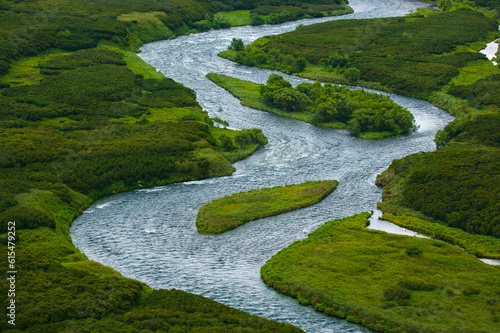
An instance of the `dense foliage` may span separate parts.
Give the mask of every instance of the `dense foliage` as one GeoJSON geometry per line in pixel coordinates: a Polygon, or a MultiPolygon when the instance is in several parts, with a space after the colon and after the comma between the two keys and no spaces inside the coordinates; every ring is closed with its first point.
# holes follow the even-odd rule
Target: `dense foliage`
{"type": "Polygon", "coordinates": [[[247,222],[269,216],[277,215],[282,213],[312,205],[320,201],[336,189],[339,181],[331,180],[324,181],[311,181],[301,184],[262,189],[245,192],[237,193],[214,200],[202,206],[198,212],[196,223],[199,232],[205,234],[218,234],[234,228],[247,222]]]}
{"type": "Polygon", "coordinates": [[[303,83],[294,88],[280,76],[272,73],[265,86],[219,74],[210,73],[206,76],[220,86],[228,90],[246,106],[271,112],[324,127],[348,129],[355,135],[367,139],[380,139],[400,135],[416,128],[413,117],[410,112],[391,101],[388,97],[360,90],[353,90],[336,85],[327,84],[323,86],[319,82],[313,83],[303,83]]]}
{"type": "MultiPolygon", "coordinates": [[[[52,192],[61,201],[73,205],[71,190],[93,197],[123,189],[157,183],[166,183],[182,179],[193,179],[230,173],[233,169],[226,160],[216,153],[217,139],[212,135],[208,117],[199,109],[194,92],[168,78],[159,79],[147,78],[136,74],[126,67],[122,54],[101,49],[80,51],[66,56],[62,56],[40,65],[42,69],[51,71],[38,84],[13,86],[0,91],[1,137],[0,182],[3,188],[0,201],[2,229],[9,220],[18,220],[18,228],[35,228],[40,225],[55,227],[54,217],[35,205],[24,204],[20,198],[21,193],[31,193],[35,189],[52,192]],[[177,112],[178,108],[185,108],[180,116],[167,122],[148,121],[148,116],[152,117],[160,110],[165,113],[177,112]]],[[[262,141],[254,142],[258,148],[262,141]]]]}
{"type": "Polygon", "coordinates": [[[131,42],[130,38],[137,38],[139,32],[148,27],[151,35],[155,30],[166,30],[170,31],[170,37],[188,32],[189,26],[194,27],[195,23],[213,14],[211,2],[203,0],[170,1],[139,0],[127,1],[112,0],[103,2],[94,0],[88,1],[77,0],[65,1],[58,0],[49,2],[39,0],[33,1],[24,1],[2,0],[0,4],[0,74],[5,74],[8,68],[9,63],[24,56],[31,56],[52,48],[56,48],[72,51],[94,47],[101,41],[111,41],[125,46],[131,42]],[[134,12],[164,12],[157,20],[161,26],[155,28],[150,25],[150,20],[137,19],[130,21],[116,19],[121,15],[134,12]]]}
{"type": "Polygon", "coordinates": [[[226,11],[256,9],[256,12],[267,10],[270,12],[279,10],[283,7],[289,8],[308,9],[315,6],[328,5],[336,5],[349,3],[348,1],[342,0],[285,0],[283,1],[267,0],[247,1],[237,0],[215,0],[215,7],[217,11],[223,10],[226,11]]]}
{"type": "Polygon", "coordinates": [[[270,106],[281,108],[287,111],[294,111],[305,110],[313,113],[313,123],[340,122],[346,124],[351,133],[358,136],[362,133],[373,132],[390,132],[396,135],[402,134],[416,128],[413,117],[410,112],[391,101],[388,97],[372,93],[368,93],[363,90],[352,90],[338,85],[334,86],[330,84],[323,86],[318,82],[314,83],[301,83],[295,89],[279,75],[274,74],[269,77],[266,85],[262,86],[260,92],[266,104],[270,106]]]}
{"type": "MultiPolygon", "coordinates": [[[[203,297],[176,290],[152,290],[140,282],[125,278],[112,269],[83,258],[65,238],[46,228],[41,228],[34,230],[18,231],[16,253],[18,260],[17,269],[22,273],[17,275],[16,284],[16,326],[10,326],[5,319],[0,324],[0,331],[7,332],[111,332],[241,332],[245,330],[264,333],[303,332],[296,327],[264,319],[221,304],[203,297]]],[[[7,253],[6,236],[1,236],[0,247],[1,253],[7,253]]],[[[0,289],[7,294],[8,280],[2,278],[0,289]]],[[[3,261],[0,266],[3,271],[7,271],[7,261],[3,261]]],[[[5,296],[2,300],[2,307],[6,308],[8,300],[5,296]]]]}
{"type": "MultiPolygon", "coordinates": [[[[393,162],[388,170],[381,177],[379,185],[385,185],[383,198],[385,202],[389,202],[416,210],[427,216],[442,222],[449,226],[461,229],[471,233],[500,237],[500,172],[498,166],[500,162],[500,152],[497,148],[472,146],[466,143],[454,143],[432,153],[416,154],[393,162]]],[[[390,207],[386,207],[386,211],[390,211],[390,207]]]]}
{"type": "Polygon", "coordinates": [[[294,243],[271,258],[261,269],[261,276],[268,285],[297,299],[301,304],[314,306],[316,310],[361,324],[379,332],[488,332],[499,331],[498,314],[500,310],[498,301],[500,280],[498,268],[486,265],[457,247],[440,241],[391,234],[366,228],[369,214],[363,213],[346,219],[327,222],[306,239],[294,243]]]}
{"type": "Polygon", "coordinates": [[[328,79],[331,72],[330,79],[334,80],[338,77],[343,77],[344,82],[356,83],[359,78],[364,81],[374,82],[400,93],[415,96],[426,96],[431,92],[447,84],[453,76],[458,75],[458,69],[473,60],[484,59],[484,55],[472,52],[455,52],[456,46],[485,39],[489,33],[497,31],[498,24],[480,13],[467,10],[459,10],[426,17],[419,17],[359,20],[341,20],[301,27],[292,32],[260,39],[236,53],[227,53],[222,55],[243,64],[277,69],[287,72],[301,72],[293,66],[298,59],[305,58],[310,65],[319,66],[326,72],[320,75],[316,74],[314,68],[306,69],[306,76],[328,79]]]}
{"type": "Polygon", "coordinates": [[[468,101],[470,106],[475,107],[485,107],[496,108],[497,112],[500,105],[500,75],[496,74],[483,79],[478,80],[472,84],[468,85],[454,85],[449,88],[448,93],[452,95],[468,101]]]}

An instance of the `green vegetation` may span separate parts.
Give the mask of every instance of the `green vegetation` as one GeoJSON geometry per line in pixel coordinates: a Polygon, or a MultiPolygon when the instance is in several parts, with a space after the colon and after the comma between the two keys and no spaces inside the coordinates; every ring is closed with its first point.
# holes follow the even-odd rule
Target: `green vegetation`
{"type": "Polygon", "coordinates": [[[470,51],[456,52],[457,46],[488,39],[496,33],[498,25],[495,20],[485,17],[480,13],[468,10],[458,10],[425,16],[418,13],[410,17],[402,18],[359,20],[341,20],[301,27],[291,32],[276,36],[270,36],[259,39],[239,52],[225,51],[221,56],[246,65],[277,69],[289,73],[296,73],[305,77],[333,82],[356,84],[385,89],[417,97],[429,97],[430,93],[444,86],[470,61],[484,59],[484,55],[470,51]],[[300,57],[307,61],[307,67],[303,70],[298,70],[293,66],[300,57]]]}
{"type": "Polygon", "coordinates": [[[271,112],[324,127],[343,129],[347,128],[352,134],[365,139],[374,140],[401,135],[416,128],[413,117],[410,112],[391,101],[388,97],[366,92],[362,90],[351,90],[344,87],[327,84],[323,86],[318,82],[313,84],[303,83],[294,88],[280,76],[273,74],[269,78],[265,86],[215,73],[210,73],[206,76],[215,83],[227,90],[240,100],[243,105],[262,110],[271,112]]]}
{"type": "Polygon", "coordinates": [[[266,4],[262,1],[241,3],[235,8],[247,8],[252,7],[252,10],[234,10],[234,7],[222,6],[219,8],[230,9],[232,11],[221,11],[215,15],[214,20],[227,23],[231,26],[256,25],[269,24],[277,24],[307,18],[330,16],[334,16],[348,14],[353,12],[352,8],[345,5],[343,1],[327,1],[320,1],[316,4],[308,2],[301,2],[297,1],[294,3],[282,4],[277,6],[266,4]]]}
{"type": "Polygon", "coordinates": [[[394,161],[388,169],[378,177],[377,184],[384,187],[383,201],[383,211],[393,213],[393,206],[402,206],[418,211],[449,226],[461,229],[470,233],[500,237],[500,214],[498,202],[500,186],[500,173],[498,167],[500,160],[500,152],[498,148],[484,147],[478,147],[464,143],[452,143],[434,153],[421,153],[412,155],[403,159],[394,161]]]}
{"type": "Polygon", "coordinates": [[[234,228],[247,222],[261,218],[276,215],[293,210],[309,206],[317,203],[334,191],[339,181],[331,180],[324,181],[311,181],[295,185],[289,185],[280,187],[268,188],[233,194],[213,201],[202,206],[198,212],[196,223],[199,232],[203,234],[218,234],[234,228]]]}
{"type": "Polygon", "coordinates": [[[464,249],[467,253],[474,255],[480,258],[500,259],[500,239],[490,236],[474,235],[456,228],[451,228],[436,222],[431,219],[422,216],[418,217],[411,215],[418,215],[417,213],[408,211],[404,212],[398,211],[396,216],[386,212],[391,211],[391,207],[385,203],[379,205],[385,212],[381,218],[404,228],[410,229],[431,237],[431,238],[441,240],[451,244],[457,245],[464,249]]]}
{"type": "MultiPolygon", "coordinates": [[[[16,232],[16,267],[19,272],[16,281],[16,327],[9,325],[5,319],[0,324],[0,331],[5,332],[59,332],[63,331],[112,332],[162,331],[177,332],[206,332],[210,331],[241,332],[242,328],[255,332],[303,332],[295,327],[267,320],[221,304],[203,297],[176,290],[153,290],[140,282],[125,278],[112,269],[87,259],[75,249],[71,242],[49,228],[39,228],[35,230],[20,230],[16,232]]],[[[1,235],[0,252],[7,253],[7,236],[1,235]]],[[[7,279],[1,279],[0,287],[7,295],[8,283],[7,279]]],[[[1,269],[5,272],[9,270],[5,259],[0,265],[1,269]]],[[[8,307],[8,297],[2,297],[2,307],[8,307]]],[[[63,219],[57,219],[57,223],[67,223],[63,219]]]]}
{"type": "Polygon", "coordinates": [[[369,214],[364,213],[344,219],[328,222],[303,240],[294,243],[271,258],[261,269],[262,278],[268,285],[296,298],[303,305],[313,305],[315,309],[382,332],[493,332],[499,330],[498,317],[500,311],[499,296],[500,276],[498,268],[484,264],[455,246],[439,241],[390,234],[365,228],[369,214]]]}
{"type": "MultiPolygon", "coordinates": [[[[20,273],[16,280],[16,329],[43,332],[72,329],[108,332],[167,329],[185,332],[216,330],[239,332],[243,327],[260,332],[300,332],[298,328],[252,316],[202,297],[179,291],[153,290],[141,283],[126,278],[109,268],[90,261],[75,248],[69,236],[69,228],[73,219],[94,200],[104,195],[134,188],[229,174],[234,170],[225,154],[233,161],[250,154],[267,141],[261,130],[232,131],[216,127],[197,103],[195,92],[161,75],[130,52],[109,45],[107,48],[80,50],[72,53],[55,51],[34,56],[15,64],[9,74],[1,78],[0,104],[0,217],[2,232],[0,239],[1,253],[7,253],[9,241],[6,233],[9,221],[16,222],[16,268],[20,273]],[[228,152],[220,144],[220,138],[225,135],[240,143],[228,152]]],[[[13,328],[4,320],[0,325],[2,333],[13,328]]],[[[8,290],[8,279],[0,283],[0,290],[8,290]]],[[[1,304],[6,308],[10,299],[4,298],[1,304]]],[[[0,268],[9,271],[6,260],[0,268]]]]}

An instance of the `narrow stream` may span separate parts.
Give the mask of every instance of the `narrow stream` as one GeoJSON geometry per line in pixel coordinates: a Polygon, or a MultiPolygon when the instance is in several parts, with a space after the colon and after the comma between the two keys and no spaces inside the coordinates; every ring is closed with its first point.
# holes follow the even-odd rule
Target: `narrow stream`
{"type": "MultiPolygon", "coordinates": [[[[247,44],[259,37],[293,30],[299,24],[310,24],[333,19],[324,18],[287,23],[275,26],[243,27],[200,33],[145,45],[140,56],[167,76],[195,90],[200,104],[213,117],[217,116],[228,121],[231,128],[261,128],[270,142],[250,157],[234,164],[237,170],[232,176],[188,182],[153,188],[136,190],[107,197],[96,202],[72,223],[71,234],[75,245],[91,259],[112,267],[124,275],[144,282],[154,288],[175,288],[202,295],[253,314],[293,324],[311,333],[328,332],[369,332],[369,330],[317,312],[311,308],[299,305],[296,300],[282,295],[267,287],[260,278],[259,268],[274,254],[294,241],[304,238],[326,221],[376,209],[376,203],[381,200],[381,190],[374,185],[376,176],[390,165],[393,160],[422,151],[435,150],[433,139],[437,131],[453,119],[449,114],[424,101],[391,94],[390,98],[411,111],[420,127],[418,131],[403,137],[371,142],[352,137],[347,132],[315,127],[309,124],[241,106],[238,100],[205,78],[207,72],[216,72],[263,83],[272,71],[242,66],[217,57],[217,53],[227,48],[233,37],[242,38],[247,44]],[[335,192],[317,205],[280,215],[251,222],[221,235],[204,237],[196,232],[195,221],[198,208],[211,200],[233,193],[252,189],[304,182],[304,180],[335,179],[341,181],[335,192]]],[[[414,1],[352,0],[351,4],[356,13],[335,19],[384,17],[403,15],[426,4],[414,1]]],[[[284,75],[295,85],[306,80],[284,75]]]]}

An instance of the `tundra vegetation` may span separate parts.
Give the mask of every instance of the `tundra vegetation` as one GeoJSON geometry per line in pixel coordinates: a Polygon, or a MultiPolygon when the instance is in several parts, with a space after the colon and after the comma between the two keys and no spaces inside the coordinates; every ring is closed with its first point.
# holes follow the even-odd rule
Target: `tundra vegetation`
{"type": "Polygon", "coordinates": [[[281,76],[276,74],[271,74],[265,85],[258,84],[220,74],[210,73],[206,76],[215,83],[227,90],[241,101],[243,105],[303,121],[319,126],[340,129],[347,129],[354,135],[365,139],[374,140],[397,136],[417,129],[413,115],[406,109],[391,101],[388,97],[378,94],[365,92],[364,90],[354,90],[338,85],[327,84],[323,85],[318,81],[314,83],[301,83],[295,88],[281,76]]]}
{"type": "MultiPolygon", "coordinates": [[[[180,291],[153,290],[144,284],[124,277],[112,269],[89,260],[74,247],[69,236],[69,228],[73,219],[94,200],[105,195],[135,188],[230,174],[234,171],[231,162],[249,155],[267,141],[261,130],[253,129],[237,131],[216,127],[224,120],[210,119],[197,102],[195,92],[157,72],[133,53],[142,43],[199,31],[198,22],[207,19],[213,21],[214,7],[210,1],[105,1],[22,1],[0,0],[0,151],[0,245],[2,254],[12,250],[6,230],[8,221],[16,221],[16,268],[20,273],[16,280],[16,327],[1,321],[0,331],[54,332],[63,330],[112,332],[161,330],[174,332],[254,330],[258,332],[301,332],[299,328],[253,316],[202,297],[180,291]]],[[[8,290],[8,280],[0,281],[1,290],[8,290]]],[[[3,271],[9,271],[5,260],[0,266],[3,271]]],[[[7,307],[10,299],[3,297],[2,306],[7,307]]]]}
{"type": "Polygon", "coordinates": [[[362,213],[345,219],[327,222],[305,239],[294,243],[276,254],[261,268],[261,276],[268,285],[297,299],[301,304],[313,306],[316,310],[357,323],[379,332],[498,332],[500,276],[498,267],[486,265],[458,247],[436,240],[389,234],[384,232],[367,229],[369,213],[362,213]]]}
{"type": "MultiPolygon", "coordinates": [[[[357,221],[359,232],[369,234],[363,245],[355,242],[364,238],[347,226],[348,220],[332,222],[312,235],[309,239],[284,250],[270,260],[262,270],[262,277],[270,286],[295,297],[303,304],[313,304],[316,309],[383,332],[450,331],[464,330],[486,332],[499,330],[496,300],[499,291],[490,287],[498,274],[498,267],[489,267],[468,255],[500,259],[500,192],[499,109],[498,107],[500,69],[479,52],[489,42],[498,37],[498,1],[478,1],[479,11],[473,2],[457,1],[438,1],[441,11],[421,10],[402,18],[363,20],[341,20],[301,27],[289,33],[261,38],[237,51],[229,49],[219,55],[244,65],[275,69],[322,81],[359,85],[426,99],[456,116],[455,120],[438,132],[435,139],[437,151],[416,154],[394,161],[389,168],[377,177],[377,185],[383,186],[383,202],[379,203],[384,219],[429,236],[435,240],[418,240],[405,237],[386,235],[382,236],[362,228],[363,222],[357,221]],[[402,255],[396,262],[386,253],[376,255],[375,244],[388,251],[396,242],[402,255]],[[387,277],[381,278],[373,271],[382,264],[378,258],[391,259],[380,271],[389,272],[387,277]],[[471,271],[470,286],[461,282],[470,278],[463,277],[464,267],[471,271]],[[425,254],[441,263],[426,263],[421,267],[414,262],[425,263],[425,254]],[[472,307],[471,295],[487,295],[472,307]],[[435,239],[461,246],[468,253],[440,242],[435,239]],[[363,291],[375,288],[364,296],[356,296],[356,288],[363,291]],[[448,259],[443,259],[436,251],[446,248],[448,259]],[[462,263],[462,258],[468,257],[474,267],[462,263]],[[420,274],[431,274],[428,279],[422,279],[420,274]],[[360,272],[359,278],[352,279],[354,272],[360,272]],[[433,268],[443,266],[433,273],[433,268]],[[485,294],[481,288],[490,289],[485,294]]],[[[232,82],[231,92],[236,95],[241,94],[243,103],[249,103],[259,90],[239,82],[232,82]]],[[[348,221],[367,219],[357,216],[348,221]]]]}
{"type": "Polygon", "coordinates": [[[253,190],[246,192],[237,193],[214,200],[204,205],[199,209],[196,221],[198,232],[205,234],[218,234],[234,228],[247,222],[270,216],[276,215],[293,210],[309,206],[317,203],[334,191],[339,181],[331,180],[324,181],[311,181],[300,184],[283,186],[253,190]]]}

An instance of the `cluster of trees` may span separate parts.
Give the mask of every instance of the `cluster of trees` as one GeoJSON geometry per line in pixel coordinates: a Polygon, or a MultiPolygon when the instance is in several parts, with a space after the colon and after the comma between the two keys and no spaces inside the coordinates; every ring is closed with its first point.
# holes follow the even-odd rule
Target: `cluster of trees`
{"type": "Polygon", "coordinates": [[[495,20],[486,17],[481,13],[468,10],[459,10],[423,17],[358,20],[343,20],[327,22],[298,28],[294,31],[280,35],[263,38],[246,47],[235,55],[227,55],[230,59],[246,65],[277,69],[287,72],[299,72],[292,68],[296,59],[303,58],[310,64],[322,66],[327,70],[337,70],[339,74],[346,76],[346,70],[352,68],[359,70],[360,77],[365,81],[376,82],[397,92],[419,97],[424,97],[448,83],[452,77],[458,75],[458,70],[470,61],[485,58],[482,54],[470,52],[451,53],[457,46],[485,39],[489,33],[496,32],[498,24],[495,20]]]}
{"type": "Polygon", "coordinates": [[[495,74],[477,81],[469,85],[454,85],[449,88],[448,93],[452,95],[468,101],[470,106],[477,108],[486,108],[495,109],[498,113],[500,104],[500,74],[495,74]]]}
{"type": "Polygon", "coordinates": [[[249,66],[255,66],[275,69],[290,74],[303,72],[308,64],[304,57],[296,57],[290,54],[286,54],[282,53],[277,50],[272,50],[268,52],[260,48],[253,45],[245,45],[241,39],[234,38],[227,50],[236,52],[235,54],[224,52],[220,55],[229,57],[230,59],[242,64],[249,66]]]}
{"type": "Polygon", "coordinates": [[[261,146],[267,144],[267,138],[263,134],[261,129],[257,129],[247,129],[241,131],[232,138],[231,136],[224,134],[220,135],[217,139],[217,145],[222,151],[229,152],[234,150],[238,148],[244,148],[249,145],[257,145],[261,146]]]}
{"type": "Polygon", "coordinates": [[[368,132],[391,132],[397,135],[404,133],[416,128],[413,117],[410,112],[393,102],[387,97],[378,94],[368,93],[363,90],[351,90],[342,86],[327,84],[323,86],[318,82],[314,83],[301,83],[295,88],[281,76],[273,74],[269,77],[266,85],[261,86],[260,93],[267,105],[289,111],[305,111],[313,113],[313,123],[319,123],[338,122],[346,124],[348,129],[355,135],[368,132]]]}
{"type": "Polygon", "coordinates": [[[401,204],[421,212],[452,227],[461,229],[470,233],[500,237],[500,209],[498,203],[500,184],[500,174],[498,167],[500,156],[498,149],[484,148],[480,149],[462,145],[453,145],[434,152],[409,157],[393,163],[390,168],[400,177],[405,177],[401,204]]]}

